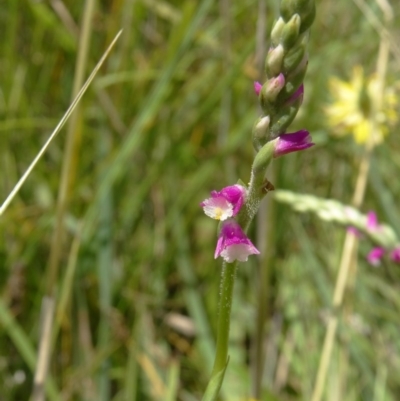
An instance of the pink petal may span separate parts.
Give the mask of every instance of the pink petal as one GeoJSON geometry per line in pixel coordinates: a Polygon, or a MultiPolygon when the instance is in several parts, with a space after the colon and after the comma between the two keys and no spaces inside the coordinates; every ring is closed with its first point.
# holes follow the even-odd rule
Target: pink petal
{"type": "Polygon", "coordinates": [[[220,256],[227,262],[232,264],[235,260],[242,261],[247,261],[249,255],[254,254],[258,254],[260,253],[243,231],[240,226],[236,221],[231,219],[223,223],[223,225],[218,239],[214,257],[216,258],[220,256]]]}
{"type": "Polygon", "coordinates": [[[382,259],[385,253],[385,249],[381,247],[375,247],[368,253],[367,258],[368,262],[372,265],[375,266],[379,266],[382,259]]]}
{"type": "Polygon", "coordinates": [[[262,88],[262,84],[260,82],[256,81],[254,83],[254,90],[257,96],[259,95],[262,88]]]}
{"type": "Polygon", "coordinates": [[[277,139],[276,142],[274,154],[274,157],[278,157],[289,153],[306,149],[311,147],[315,145],[315,144],[311,142],[312,139],[308,131],[304,130],[301,130],[294,133],[281,134],[277,139]]]}

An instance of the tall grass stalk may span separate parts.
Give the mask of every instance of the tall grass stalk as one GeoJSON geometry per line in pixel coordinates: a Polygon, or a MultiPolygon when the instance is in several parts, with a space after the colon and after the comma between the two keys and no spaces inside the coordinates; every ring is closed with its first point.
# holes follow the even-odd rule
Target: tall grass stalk
{"type": "MultiPolygon", "coordinates": [[[[46,380],[48,367],[51,357],[51,338],[50,331],[53,325],[54,313],[56,301],[56,288],[58,280],[58,274],[63,246],[64,226],[65,215],[68,207],[68,202],[69,192],[74,182],[74,167],[73,163],[77,161],[79,150],[77,138],[78,131],[78,108],[76,108],[68,123],[66,138],[66,143],[64,156],[57,202],[56,219],[54,233],[52,240],[46,276],[46,282],[45,295],[42,302],[42,321],[46,322],[46,326],[42,326],[39,341],[39,346],[37,368],[35,374],[31,399],[33,401],[41,401],[45,399],[44,390],[44,384],[46,380]]],[[[92,24],[92,20],[95,7],[95,0],[88,0],[85,4],[81,34],[72,92],[72,99],[75,98],[84,81],[84,74],[86,69],[92,24]]]]}
{"type": "MultiPolygon", "coordinates": [[[[76,95],[71,104],[47,140],[25,172],[18,181],[3,203],[0,208],[0,216],[4,213],[38,163],[49,147],[52,142],[68,120],[83,96],[118,39],[121,33],[120,31],[116,36],[103,55],[82,87],[76,95]]],[[[53,384],[47,388],[44,384],[47,368],[46,360],[50,357],[49,352],[51,341],[51,337],[48,330],[51,329],[54,309],[54,300],[45,296],[42,308],[46,312],[42,315],[42,319],[41,343],[38,358],[35,362],[36,364],[36,379],[33,391],[31,395],[32,399],[38,400],[43,398],[45,389],[48,389],[48,393],[52,400],[57,399],[57,393],[53,384]]],[[[16,335],[11,335],[15,342],[21,346],[21,354],[26,356],[27,361],[31,361],[29,346],[25,344],[23,332],[18,331],[12,323],[7,323],[6,327],[12,327],[11,334],[15,333],[16,335]]],[[[6,322],[12,322],[7,318],[6,322]]]]}
{"type": "MultiPolygon", "coordinates": [[[[46,287],[45,291],[47,296],[53,297],[57,282],[62,249],[64,230],[64,222],[65,216],[68,206],[70,191],[74,184],[75,178],[74,174],[78,156],[79,152],[78,137],[79,132],[78,127],[79,108],[77,107],[68,122],[61,176],[57,201],[56,220],[54,232],[51,245],[48,267],[46,287]]],[[[82,85],[87,64],[92,24],[93,15],[95,7],[95,0],[86,0],[83,16],[82,29],[79,41],[78,53],[75,70],[72,93],[72,98],[74,98],[82,85]]]]}
{"type": "MultiPolygon", "coordinates": [[[[327,374],[331,361],[333,349],[339,322],[339,315],[342,308],[345,290],[348,283],[349,276],[352,270],[355,272],[356,258],[356,251],[358,240],[354,234],[347,232],[345,239],[332,301],[332,312],[328,319],[326,332],[322,349],[316,380],[313,391],[311,401],[320,401],[323,395],[327,374]]],[[[378,91],[372,105],[373,109],[371,116],[371,130],[369,139],[367,143],[361,160],[353,196],[352,203],[354,207],[360,208],[363,202],[367,185],[368,177],[374,145],[376,143],[374,139],[377,122],[377,112],[381,109],[390,47],[389,41],[383,38],[380,42],[376,72],[378,81],[378,91]]]]}
{"type": "Polygon", "coordinates": [[[8,195],[0,207],[0,216],[2,216],[23,185],[47,150],[52,142],[67,122],[90,85],[109,54],[122,32],[121,30],[115,37],[99,61],[86,81],[73,100],[65,113],[51,134],[34,159],[8,195]]]}
{"type": "Polygon", "coordinates": [[[196,8],[193,3],[185,3],[180,24],[176,27],[177,33],[177,41],[171,40],[172,45],[170,47],[167,61],[161,73],[147,97],[144,100],[135,120],[129,130],[126,138],[110,164],[104,177],[102,183],[97,192],[97,196],[95,200],[90,206],[85,217],[85,226],[83,236],[86,239],[92,237],[95,227],[95,223],[99,210],[99,201],[104,193],[108,192],[116,179],[120,177],[127,163],[133,152],[139,148],[145,138],[142,134],[159,111],[167,94],[174,76],[175,70],[181,58],[189,47],[198,28],[207,14],[212,4],[212,0],[203,0],[196,8]]]}
{"type": "MultiPolygon", "coordinates": [[[[33,373],[37,364],[37,359],[34,347],[29,338],[23,329],[14,318],[7,307],[0,298],[0,322],[2,329],[10,338],[26,364],[33,373]]],[[[60,392],[55,383],[53,378],[49,377],[46,387],[46,391],[50,401],[60,401],[60,392]]]]}
{"type": "MultiPolygon", "coordinates": [[[[112,233],[113,223],[113,199],[112,192],[102,194],[101,205],[102,213],[99,220],[97,236],[96,240],[99,245],[97,253],[97,262],[99,281],[99,303],[101,314],[99,325],[97,344],[98,348],[103,349],[107,347],[111,340],[110,331],[111,298],[112,282],[113,238],[112,233]]],[[[99,374],[98,393],[98,401],[108,401],[110,397],[110,360],[106,357],[102,362],[99,374]]],[[[104,160],[109,154],[111,147],[111,140],[109,132],[103,129],[100,133],[98,143],[98,160],[104,160]]],[[[103,172],[100,170],[98,178],[99,186],[103,177],[103,172]]]]}

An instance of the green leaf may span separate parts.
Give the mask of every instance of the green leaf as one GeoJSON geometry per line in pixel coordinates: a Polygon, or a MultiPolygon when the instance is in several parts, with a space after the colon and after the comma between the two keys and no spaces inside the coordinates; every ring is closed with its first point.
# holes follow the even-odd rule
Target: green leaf
{"type": "Polygon", "coordinates": [[[207,386],[204,396],[203,395],[202,401],[214,401],[216,400],[223,381],[226,369],[227,366],[229,362],[229,357],[228,359],[224,369],[218,372],[212,376],[207,386]]]}

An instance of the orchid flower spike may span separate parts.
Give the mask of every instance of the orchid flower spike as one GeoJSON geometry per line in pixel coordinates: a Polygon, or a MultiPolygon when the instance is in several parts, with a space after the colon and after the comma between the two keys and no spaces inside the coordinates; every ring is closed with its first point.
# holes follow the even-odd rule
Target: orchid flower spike
{"type": "Polygon", "coordinates": [[[226,187],[219,191],[211,191],[211,197],[203,201],[200,205],[203,209],[206,215],[214,219],[223,221],[229,218],[237,215],[246,199],[247,192],[246,188],[238,184],[226,187]]]}
{"type": "Polygon", "coordinates": [[[308,131],[304,130],[301,130],[293,133],[281,134],[276,140],[274,155],[275,158],[289,153],[306,149],[316,145],[310,141],[313,141],[308,131]]]}
{"type": "Polygon", "coordinates": [[[231,219],[223,223],[221,231],[219,235],[214,257],[216,258],[220,256],[227,262],[231,263],[237,260],[243,262],[247,261],[249,255],[254,254],[258,254],[260,253],[243,231],[239,224],[234,220],[231,219]]]}
{"type": "Polygon", "coordinates": [[[379,266],[382,259],[385,253],[385,249],[381,247],[375,247],[369,252],[367,256],[367,260],[371,265],[375,266],[379,266]]]}

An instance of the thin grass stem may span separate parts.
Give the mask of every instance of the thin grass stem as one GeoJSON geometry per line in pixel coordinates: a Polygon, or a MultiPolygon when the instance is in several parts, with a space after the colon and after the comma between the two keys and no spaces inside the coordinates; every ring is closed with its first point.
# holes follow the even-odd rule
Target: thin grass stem
{"type": "MultiPolygon", "coordinates": [[[[47,281],[46,286],[46,301],[42,305],[42,313],[45,324],[42,328],[42,334],[40,341],[37,365],[31,398],[32,401],[40,401],[44,400],[44,386],[46,379],[49,362],[51,358],[51,336],[49,333],[48,338],[43,335],[50,332],[53,325],[55,302],[55,291],[58,273],[62,240],[64,215],[67,207],[67,198],[68,188],[70,184],[71,165],[73,156],[77,153],[77,148],[74,149],[74,136],[76,131],[77,117],[76,112],[70,121],[67,136],[67,144],[64,160],[57,207],[57,212],[55,233],[50,251],[48,271],[46,277],[47,281]],[[48,304],[53,307],[44,307],[48,304]]],[[[84,71],[85,71],[88,51],[92,17],[94,10],[94,0],[89,0],[86,4],[84,15],[82,34],[82,44],[78,56],[74,87],[72,96],[76,98],[80,92],[78,87],[82,86],[84,71]]],[[[99,63],[99,67],[104,61],[115,42],[121,33],[119,33],[103,56],[99,63]]],[[[89,79],[93,79],[98,69],[95,68],[89,79]]]]}
{"type": "Polygon", "coordinates": [[[13,189],[6,198],[0,208],[0,216],[2,216],[5,211],[17,194],[31,173],[46,151],[53,140],[63,127],[68,120],[88,88],[111,51],[122,32],[120,31],[109,46],[83,86],[74,99],[64,115],[59,122],[47,140],[23,175],[21,177],[16,184],[13,189]]]}
{"type": "MultiPolygon", "coordinates": [[[[343,303],[344,294],[352,268],[356,263],[355,253],[356,255],[357,238],[352,234],[348,232],[345,238],[339,270],[335,286],[332,304],[333,313],[328,320],[327,329],[323,345],[315,384],[311,400],[314,401],[320,401],[322,398],[328,371],[332,356],[333,348],[338,327],[338,323],[339,313],[343,303]]],[[[375,144],[375,132],[377,124],[377,115],[378,111],[382,106],[384,85],[390,46],[387,39],[382,39],[380,44],[377,67],[377,72],[380,91],[376,95],[373,105],[373,112],[371,116],[371,130],[369,140],[366,145],[360,165],[354,192],[352,202],[353,206],[360,208],[364,198],[366,189],[372,154],[375,144]]]]}

